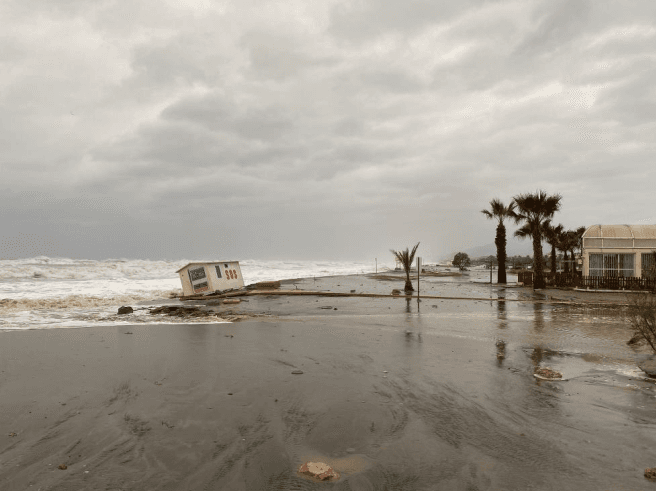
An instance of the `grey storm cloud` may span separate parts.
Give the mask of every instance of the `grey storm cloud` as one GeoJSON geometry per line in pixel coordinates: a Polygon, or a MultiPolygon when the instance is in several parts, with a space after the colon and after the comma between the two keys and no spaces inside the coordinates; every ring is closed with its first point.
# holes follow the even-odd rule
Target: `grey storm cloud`
{"type": "Polygon", "coordinates": [[[516,194],[542,189],[565,196],[558,220],[568,227],[601,223],[634,223],[648,218],[656,202],[653,195],[656,117],[655,75],[656,5],[650,1],[395,1],[241,1],[177,0],[22,2],[15,0],[0,5],[0,95],[4,117],[0,121],[0,212],[3,242],[15,244],[23,237],[45,236],[49,255],[57,243],[61,254],[79,257],[188,257],[212,255],[218,246],[229,257],[355,259],[383,256],[389,249],[421,241],[430,261],[456,250],[493,242],[494,226],[479,213],[493,197],[508,201],[516,194]]]}

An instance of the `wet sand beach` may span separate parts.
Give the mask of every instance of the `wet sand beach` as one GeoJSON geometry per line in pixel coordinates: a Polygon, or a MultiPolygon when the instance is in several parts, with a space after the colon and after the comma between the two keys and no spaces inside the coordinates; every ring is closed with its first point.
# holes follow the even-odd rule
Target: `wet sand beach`
{"type": "MultiPolygon", "coordinates": [[[[656,390],[635,368],[635,362],[649,352],[625,346],[630,334],[620,306],[496,301],[500,296],[516,299],[533,295],[531,290],[437,279],[425,292],[487,297],[490,301],[430,299],[266,296],[246,297],[241,304],[218,307],[227,312],[268,314],[261,318],[232,323],[144,325],[2,332],[0,340],[0,490],[308,490],[325,488],[345,490],[556,490],[648,490],[655,485],[643,478],[644,468],[656,466],[656,390]],[[295,470],[308,459],[328,462],[342,475],[334,483],[314,483],[298,477],[295,470]],[[559,370],[567,381],[537,381],[533,369],[546,366],[559,370]]],[[[354,276],[290,281],[283,288],[304,290],[388,292],[399,283],[354,276]]]]}

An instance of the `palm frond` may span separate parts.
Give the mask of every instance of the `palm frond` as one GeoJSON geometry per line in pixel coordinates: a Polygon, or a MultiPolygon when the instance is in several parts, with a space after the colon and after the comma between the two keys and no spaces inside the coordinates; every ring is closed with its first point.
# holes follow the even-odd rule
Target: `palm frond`
{"type": "Polygon", "coordinates": [[[404,250],[397,251],[392,249],[389,250],[401,264],[406,272],[410,270],[418,247],[420,243],[417,243],[410,252],[409,247],[404,250]]]}
{"type": "Polygon", "coordinates": [[[498,223],[501,224],[503,223],[504,219],[508,217],[513,218],[514,211],[515,205],[512,201],[508,206],[504,205],[502,201],[497,198],[495,198],[490,201],[490,210],[480,210],[488,219],[497,219],[498,223]]]}
{"type": "Polygon", "coordinates": [[[527,221],[527,223],[525,223],[518,229],[514,232],[514,236],[519,238],[522,239],[533,236],[532,235],[532,230],[530,225],[527,221]]]}

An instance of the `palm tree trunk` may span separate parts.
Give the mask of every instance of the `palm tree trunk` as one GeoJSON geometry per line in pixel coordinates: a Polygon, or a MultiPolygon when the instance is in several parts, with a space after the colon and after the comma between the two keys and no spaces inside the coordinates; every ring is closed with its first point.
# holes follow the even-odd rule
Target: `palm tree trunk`
{"type": "Polygon", "coordinates": [[[534,289],[543,289],[545,286],[544,274],[543,265],[543,258],[541,241],[542,237],[537,228],[533,233],[533,246],[534,258],[533,262],[534,266],[534,279],[533,283],[534,289]]]}
{"type": "Polygon", "coordinates": [[[564,252],[564,273],[567,274],[569,273],[569,265],[568,260],[569,260],[568,256],[568,252],[566,249],[564,252]]]}
{"type": "Polygon", "coordinates": [[[556,250],[554,245],[551,245],[551,274],[555,279],[555,275],[557,271],[556,260],[556,250]]]}
{"type": "Polygon", "coordinates": [[[498,224],[495,242],[497,250],[498,272],[498,284],[507,284],[506,271],[506,232],[505,227],[502,222],[498,224]]]}
{"type": "Polygon", "coordinates": [[[577,273],[575,256],[574,251],[574,249],[573,248],[570,252],[570,256],[572,260],[572,273],[575,274],[577,273]]]}
{"type": "Polygon", "coordinates": [[[410,269],[409,266],[407,270],[406,268],[406,281],[404,291],[407,292],[413,292],[414,290],[412,283],[410,279],[410,269]]]}

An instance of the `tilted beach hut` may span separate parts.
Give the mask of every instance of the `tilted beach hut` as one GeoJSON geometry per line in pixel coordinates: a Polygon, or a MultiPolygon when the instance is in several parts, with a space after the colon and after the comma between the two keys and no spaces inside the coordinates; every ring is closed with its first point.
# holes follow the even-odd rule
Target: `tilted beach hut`
{"type": "Polygon", "coordinates": [[[181,280],[183,291],[183,295],[204,294],[230,289],[243,287],[244,283],[240,268],[238,261],[221,261],[219,262],[195,262],[189,263],[177,271],[181,280]]]}
{"type": "Polygon", "coordinates": [[[654,258],[652,251],[656,250],[656,225],[593,225],[587,229],[583,236],[582,246],[583,266],[583,275],[594,277],[645,277],[654,265],[654,258]]]}

